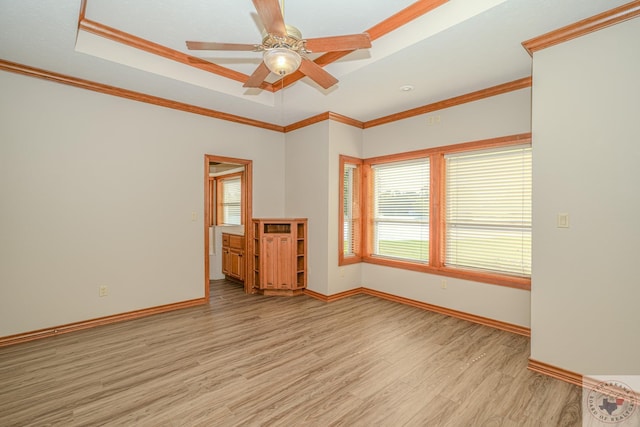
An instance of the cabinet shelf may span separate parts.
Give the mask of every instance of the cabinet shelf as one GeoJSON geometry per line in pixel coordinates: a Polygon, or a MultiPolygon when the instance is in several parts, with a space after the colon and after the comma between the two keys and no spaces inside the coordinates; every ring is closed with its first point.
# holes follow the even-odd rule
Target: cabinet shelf
{"type": "Polygon", "coordinates": [[[254,279],[253,284],[255,291],[266,295],[284,295],[288,296],[301,294],[307,284],[307,263],[306,259],[307,243],[307,219],[301,218],[294,219],[253,219],[253,266],[254,279]]]}

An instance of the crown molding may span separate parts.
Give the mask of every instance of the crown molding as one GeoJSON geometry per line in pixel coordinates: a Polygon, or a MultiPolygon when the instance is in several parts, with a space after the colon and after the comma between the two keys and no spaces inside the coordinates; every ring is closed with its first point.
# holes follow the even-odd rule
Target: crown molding
{"type": "Polygon", "coordinates": [[[636,17],[640,15],[640,0],[636,0],[626,4],[563,27],[531,39],[523,42],[522,45],[530,55],[537,51],[550,47],[604,28],[636,17]]]}
{"type": "Polygon", "coordinates": [[[196,106],[125,89],[119,88],[40,69],[0,59],[0,70],[2,70],[72,86],[83,89],[164,107],[218,119],[242,124],[279,132],[284,132],[284,127],[277,125],[219,111],[196,106]]]}
{"type": "Polygon", "coordinates": [[[369,121],[364,122],[333,112],[325,112],[285,126],[278,125],[188,104],[129,90],[90,81],[24,65],[0,59],[0,70],[6,71],[51,81],[101,93],[200,115],[218,119],[261,128],[273,131],[286,133],[327,120],[332,120],[361,129],[368,128],[447,108],[531,86],[531,76],[510,82],[409,110],[369,121]]]}
{"type": "Polygon", "coordinates": [[[401,112],[364,122],[365,129],[405,119],[443,109],[471,102],[498,95],[532,86],[532,77],[526,77],[516,80],[462,95],[401,112]]]}

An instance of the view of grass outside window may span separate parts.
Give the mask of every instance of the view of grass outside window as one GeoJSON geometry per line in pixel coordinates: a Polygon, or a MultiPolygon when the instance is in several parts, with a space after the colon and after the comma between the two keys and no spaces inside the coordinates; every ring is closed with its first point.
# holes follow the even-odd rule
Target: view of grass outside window
{"type": "Polygon", "coordinates": [[[524,276],[531,276],[531,146],[513,146],[496,149],[458,153],[446,155],[446,195],[445,266],[450,267],[473,269],[524,276]]]}
{"type": "Polygon", "coordinates": [[[429,241],[430,169],[429,158],[422,158],[412,160],[387,163],[372,166],[373,180],[373,222],[374,226],[372,255],[394,258],[425,263],[429,263],[429,241]]]}

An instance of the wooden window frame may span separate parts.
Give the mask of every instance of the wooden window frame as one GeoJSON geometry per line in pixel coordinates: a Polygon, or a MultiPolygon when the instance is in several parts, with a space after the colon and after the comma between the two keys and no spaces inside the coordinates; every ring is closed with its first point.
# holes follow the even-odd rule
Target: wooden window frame
{"type": "Polygon", "coordinates": [[[339,155],[339,174],[340,178],[339,183],[339,209],[338,252],[338,265],[345,265],[357,263],[362,261],[362,244],[363,228],[362,205],[362,186],[363,182],[362,175],[362,160],[358,158],[343,155],[339,155]],[[354,193],[352,199],[352,210],[354,217],[357,216],[358,222],[354,227],[353,238],[353,243],[354,251],[353,255],[345,256],[344,251],[344,189],[344,177],[346,164],[355,165],[355,172],[356,182],[353,186],[354,193]]]}
{"type": "MultiPolygon", "coordinates": [[[[229,174],[218,176],[213,179],[215,187],[215,194],[213,201],[215,204],[215,225],[225,225],[223,211],[223,198],[222,200],[223,193],[222,188],[224,180],[234,179],[239,177],[240,179],[241,192],[245,191],[244,172],[237,172],[229,174]]],[[[244,210],[245,208],[244,197],[241,196],[240,201],[240,217],[241,225],[244,225],[244,210]]]]}
{"type": "MultiPolygon", "coordinates": [[[[362,164],[361,176],[362,180],[361,202],[362,230],[360,246],[362,255],[350,262],[362,262],[434,274],[521,289],[530,290],[531,278],[454,268],[445,266],[445,202],[445,154],[511,146],[531,143],[531,132],[502,137],[468,142],[457,144],[371,158],[361,160],[340,156],[340,165],[341,189],[344,173],[343,162],[350,163],[360,160],[362,164]],[[372,200],[373,194],[373,178],[371,170],[372,165],[415,159],[429,157],[430,163],[430,248],[428,264],[381,257],[372,254],[373,228],[372,200]],[[351,160],[346,161],[343,157],[351,160]]],[[[340,207],[340,230],[339,246],[341,255],[344,243],[341,236],[344,228],[342,207],[340,207]]],[[[340,195],[340,206],[342,206],[343,194],[341,190],[340,195]]]]}

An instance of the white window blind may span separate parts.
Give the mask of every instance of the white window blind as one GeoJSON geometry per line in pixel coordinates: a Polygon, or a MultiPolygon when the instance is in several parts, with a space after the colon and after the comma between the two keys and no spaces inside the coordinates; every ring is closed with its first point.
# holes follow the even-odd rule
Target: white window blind
{"type": "Polygon", "coordinates": [[[241,181],[240,177],[235,178],[222,179],[222,199],[223,221],[224,224],[237,225],[241,225],[241,181]]]}
{"type": "Polygon", "coordinates": [[[430,166],[428,157],[412,160],[381,164],[372,166],[374,189],[374,203],[373,214],[374,220],[373,243],[373,255],[429,263],[429,234],[430,166]]]}
{"type": "Polygon", "coordinates": [[[531,276],[531,190],[532,186],[531,146],[513,146],[496,149],[446,155],[446,196],[445,265],[449,266],[522,276],[531,276]]]}
{"type": "Polygon", "coordinates": [[[355,196],[358,189],[355,187],[359,185],[356,178],[357,166],[352,164],[344,164],[343,187],[343,243],[344,241],[343,254],[346,256],[354,256],[356,253],[357,231],[359,227],[357,220],[354,216],[358,208],[354,206],[355,196]]]}

